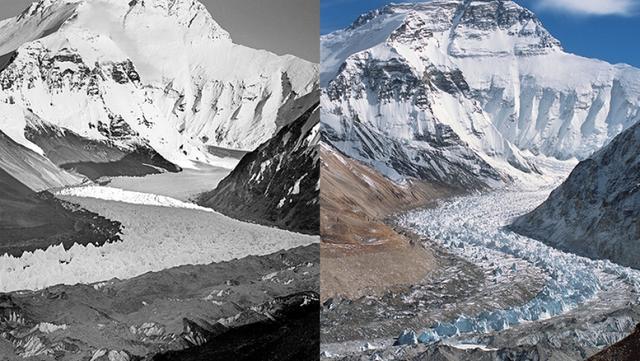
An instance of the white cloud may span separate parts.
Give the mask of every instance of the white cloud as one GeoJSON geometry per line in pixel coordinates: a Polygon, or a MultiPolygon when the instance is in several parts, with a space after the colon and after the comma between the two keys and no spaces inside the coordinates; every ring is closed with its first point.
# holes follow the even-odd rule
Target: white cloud
{"type": "Polygon", "coordinates": [[[627,16],[634,15],[638,6],[638,2],[635,0],[540,0],[539,4],[542,9],[566,11],[577,14],[588,15],[618,15],[627,16]]]}

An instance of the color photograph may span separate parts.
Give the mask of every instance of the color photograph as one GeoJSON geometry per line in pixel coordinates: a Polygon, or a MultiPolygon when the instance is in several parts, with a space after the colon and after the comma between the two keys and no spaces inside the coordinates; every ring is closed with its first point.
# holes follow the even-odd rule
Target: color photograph
{"type": "Polygon", "coordinates": [[[634,44],[640,29],[637,1],[436,0],[420,2],[325,0],[321,2],[321,158],[321,359],[332,360],[640,360],[640,340],[635,328],[640,321],[640,155],[640,54],[634,44]]]}

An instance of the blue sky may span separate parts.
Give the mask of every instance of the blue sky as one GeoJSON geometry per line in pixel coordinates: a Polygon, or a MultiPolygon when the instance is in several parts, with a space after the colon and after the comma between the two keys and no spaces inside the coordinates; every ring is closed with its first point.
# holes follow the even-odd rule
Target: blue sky
{"type": "MultiPolygon", "coordinates": [[[[588,57],[601,59],[613,63],[626,63],[640,68],[640,0],[514,0],[518,3],[534,11],[552,34],[559,39],[566,51],[588,57]]],[[[347,26],[360,14],[391,2],[387,0],[321,0],[321,33],[324,34],[347,26]]],[[[402,2],[405,0],[395,0],[395,2],[402,2]]]]}

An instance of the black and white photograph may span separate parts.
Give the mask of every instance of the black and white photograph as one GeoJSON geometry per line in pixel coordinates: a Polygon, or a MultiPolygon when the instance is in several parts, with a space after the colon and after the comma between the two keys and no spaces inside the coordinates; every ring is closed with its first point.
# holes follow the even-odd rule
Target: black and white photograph
{"type": "Polygon", "coordinates": [[[43,0],[0,2],[0,110],[0,360],[314,360],[319,356],[319,157],[318,2],[283,0],[267,2],[219,0],[43,0]]]}

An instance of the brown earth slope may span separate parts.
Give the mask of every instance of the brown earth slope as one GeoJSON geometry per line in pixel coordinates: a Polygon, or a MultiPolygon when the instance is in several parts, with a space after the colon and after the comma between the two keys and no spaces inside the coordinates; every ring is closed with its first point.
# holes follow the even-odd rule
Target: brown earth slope
{"type": "Polygon", "coordinates": [[[635,331],[630,335],[588,359],[588,361],[636,361],[640,360],[640,325],[637,325],[635,331]]]}
{"type": "Polygon", "coordinates": [[[322,301],[336,296],[356,298],[369,294],[377,294],[395,285],[404,285],[416,283],[422,280],[426,274],[437,267],[437,260],[431,251],[410,241],[396,232],[384,221],[396,213],[427,205],[439,198],[451,195],[455,192],[447,187],[412,180],[404,185],[396,184],[376,171],[354,160],[348,158],[323,143],[320,149],[322,159],[320,200],[321,204],[321,294],[322,301]]]}

